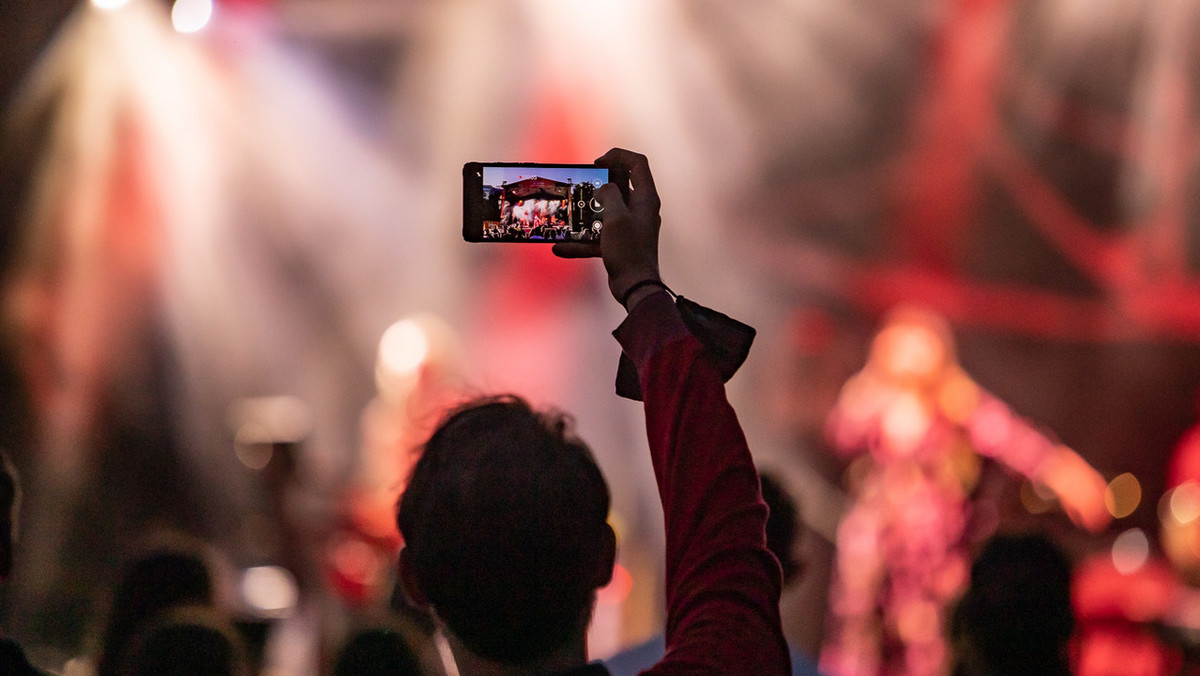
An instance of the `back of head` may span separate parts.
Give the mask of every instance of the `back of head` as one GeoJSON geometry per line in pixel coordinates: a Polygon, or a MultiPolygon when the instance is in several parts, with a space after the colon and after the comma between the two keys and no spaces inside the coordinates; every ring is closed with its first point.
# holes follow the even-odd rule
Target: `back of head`
{"type": "Polygon", "coordinates": [[[211,606],[214,601],[214,582],[210,567],[202,544],[180,536],[155,541],[126,566],[113,592],[112,602],[97,666],[98,676],[110,676],[116,673],[117,662],[131,637],[145,624],[165,612],[182,606],[211,606]]]}
{"type": "Polygon", "coordinates": [[[1057,674],[1067,672],[1065,648],[1073,631],[1074,621],[1070,597],[1071,563],[1055,544],[1042,535],[1003,535],[992,538],[976,558],[971,569],[970,582],[952,617],[951,634],[965,648],[971,659],[980,662],[979,672],[992,674],[1025,673],[1057,674]]]}
{"type": "Polygon", "coordinates": [[[420,660],[409,642],[398,629],[390,627],[378,627],[359,631],[352,635],[342,648],[335,663],[333,676],[419,676],[422,672],[420,660]]]}
{"type": "Polygon", "coordinates": [[[532,662],[551,654],[586,629],[596,588],[611,574],[611,531],[606,522],[610,499],[606,484],[586,445],[571,436],[563,416],[539,414],[517,397],[503,397],[479,400],[454,411],[431,436],[401,500],[397,522],[407,544],[403,554],[404,567],[431,605],[464,645],[480,657],[513,664],[532,662]]]}
{"type": "Polygon", "coordinates": [[[785,585],[802,572],[803,566],[794,553],[798,536],[799,522],[799,511],[794,500],[781,482],[769,473],[760,472],[760,483],[762,497],[770,513],[765,527],[768,547],[780,562],[785,585]]]}
{"type": "Polygon", "coordinates": [[[16,536],[16,529],[19,511],[20,493],[19,479],[15,468],[5,453],[0,449],[0,580],[8,577],[12,571],[16,536]]]}
{"type": "Polygon", "coordinates": [[[249,672],[241,640],[228,623],[209,607],[184,607],[176,609],[145,625],[131,639],[123,652],[118,673],[122,676],[247,676],[249,672]]]}

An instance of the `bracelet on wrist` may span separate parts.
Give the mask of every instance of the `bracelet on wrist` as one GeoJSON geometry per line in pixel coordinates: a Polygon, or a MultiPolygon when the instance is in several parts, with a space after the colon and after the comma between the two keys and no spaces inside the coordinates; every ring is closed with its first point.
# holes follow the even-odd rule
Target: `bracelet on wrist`
{"type": "Polygon", "coordinates": [[[664,283],[658,279],[645,279],[635,283],[623,292],[618,300],[620,304],[628,309],[627,303],[634,293],[640,289],[649,286],[658,286],[673,296],[676,294],[664,283]]]}

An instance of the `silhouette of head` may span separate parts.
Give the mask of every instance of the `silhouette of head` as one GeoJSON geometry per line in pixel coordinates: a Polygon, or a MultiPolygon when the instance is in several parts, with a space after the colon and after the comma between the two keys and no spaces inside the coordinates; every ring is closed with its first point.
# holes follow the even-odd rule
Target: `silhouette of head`
{"type": "Polygon", "coordinates": [[[15,468],[6,454],[0,449],[0,580],[7,578],[11,573],[13,565],[20,500],[20,488],[19,479],[15,468]]]}
{"type": "Polygon", "coordinates": [[[419,659],[408,641],[398,629],[387,627],[377,627],[362,630],[353,634],[340,651],[333,670],[333,676],[420,676],[422,671],[419,659]]]}
{"type": "Polygon", "coordinates": [[[131,638],[123,652],[120,672],[121,676],[248,676],[249,672],[241,639],[227,622],[210,607],[179,607],[147,623],[131,638]]]}
{"type": "Polygon", "coordinates": [[[97,676],[111,676],[117,673],[120,658],[131,637],[146,624],[171,609],[187,606],[211,606],[214,601],[214,580],[202,545],[185,538],[179,537],[156,541],[126,567],[114,590],[111,607],[97,665],[97,676]]]}
{"type": "Polygon", "coordinates": [[[769,510],[769,515],[766,525],[767,546],[780,562],[785,586],[803,571],[803,563],[797,559],[794,552],[799,526],[799,514],[796,504],[782,484],[772,475],[764,472],[759,474],[762,497],[769,510]]]}
{"type": "Polygon", "coordinates": [[[1075,627],[1070,596],[1071,566],[1065,555],[1046,536],[1032,535],[997,535],[987,543],[972,565],[969,585],[952,615],[950,633],[960,651],[960,674],[1066,673],[1066,646],[1075,627]]]}
{"type": "Polygon", "coordinates": [[[612,530],[606,522],[610,501],[608,488],[588,448],[569,432],[569,421],[561,415],[536,412],[521,398],[506,396],[474,401],[452,413],[431,436],[401,500],[397,522],[407,545],[401,555],[404,578],[424,598],[468,649],[482,657],[508,663],[527,663],[550,655],[586,630],[596,589],[610,580],[614,555],[612,530]]]}

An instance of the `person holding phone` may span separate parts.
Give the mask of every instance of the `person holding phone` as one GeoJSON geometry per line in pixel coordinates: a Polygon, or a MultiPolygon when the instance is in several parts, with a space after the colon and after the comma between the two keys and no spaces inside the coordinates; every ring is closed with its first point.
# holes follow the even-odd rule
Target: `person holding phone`
{"type": "MultiPolygon", "coordinates": [[[[432,435],[400,501],[397,524],[407,543],[400,557],[400,577],[412,600],[429,605],[445,631],[460,674],[605,674],[605,667],[587,660],[586,636],[597,589],[609,582],[615,555],[615,537],[607,522],[609,491],[587,447],[571,433],[567,418],[536,412],[515,396],[473,401],[449,415],[432,435]]],[[[781,582],[780,564],[767,548],[764,527],[768,516],[747,442],[725,394],[721,370],[688,328],[658,275],[659,197],[645,156],[615,148],[596,161],[626,186],[609,182],[594,192],[602,209],[603,233],[598,242],[559,242],[553,252],[565,258],[601,257],[607,272],[610,292],[630,313],[613,334],[636,367],[645,409],[647,434],[666,523],[667,654],[648,673],[788,674],[790,667],[778,611],[781,582]]]]}

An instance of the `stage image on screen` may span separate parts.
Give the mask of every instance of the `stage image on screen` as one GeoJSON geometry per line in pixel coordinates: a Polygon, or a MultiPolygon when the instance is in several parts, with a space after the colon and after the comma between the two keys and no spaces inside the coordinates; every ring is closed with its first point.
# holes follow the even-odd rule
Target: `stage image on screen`
{"type": "Polygon", "coordinates": [[[591,241],[598,238],[601,230],[600,205],[593,198],[594,191],[608,181],[608,169],[593,167],[521,167],[483,166],[483,181],[482,238],[494,241],[591,241]]]}

